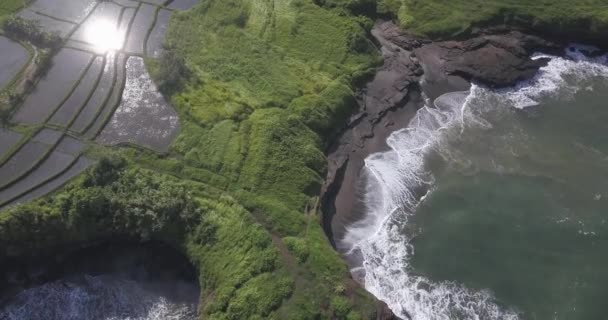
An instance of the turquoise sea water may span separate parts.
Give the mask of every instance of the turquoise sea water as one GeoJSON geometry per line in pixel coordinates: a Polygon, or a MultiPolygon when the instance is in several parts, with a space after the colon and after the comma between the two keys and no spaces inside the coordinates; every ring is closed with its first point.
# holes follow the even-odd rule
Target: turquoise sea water
{"type": "Polygon", "coordinates": [[[608,312],[608,234],[608,70],[605,57],[585,58],[577,52],[569,52],[570,58],[554,57],[549,65],[541,71],[536,79],[513,88],[497,91],[475,86],[470,93],[455,93],[439,98],[434,107],[421,109],[408,128],[394,134],[388,141],[393,151],[369,157],[367,166],[371,179],[367,196],[368,210],[373,221],[366,226],[353,226],[349,240],[364,256],[365,285],[402,317],[416,319],[603,319],[608,312]],[[412,190],[429,190],[421,202],[412,190]]]}
{"type": "Polygon", "coordinates": [[[432,171],[436,180],[434,189],[416,211],[412,222],[418,236],[412,242],[416,250],[412,260],[413,270],[436,280],[454,280],[476,289],[490,288],[500,302],[520,309],[526,319],[602,319],[608,312],[608,218],[608,87],[599,81],[592,91],[582,91],[566,102],[549,98],[533,111],[511,112],[499,116],[485,115],[494,128],[479,130],[469,129],[445,146],[444,153],[459,153],[453,158],[438,160],[432,171]]]}

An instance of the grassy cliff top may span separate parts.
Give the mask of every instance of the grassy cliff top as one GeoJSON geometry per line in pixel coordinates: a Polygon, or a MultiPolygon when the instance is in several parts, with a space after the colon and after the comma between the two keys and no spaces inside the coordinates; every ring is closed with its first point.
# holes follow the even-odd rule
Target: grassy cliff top
{"type": "Polygon", "coordinates": [[[535,1],[525,0],[379,0],[378,5],[379,12],[390,13],[395,15],[404,27],[416,33],[434,37],[445,37],[461,33],[476,25],[487,24],[499,24],[504,23],[526,27],[542,32],[551,32],[558,36],[562,34],[592,38],[601,37],[608,26],[608,0],[539,0],[535,1]]]}
{"type": "Polygon", "coordinates": [[[8,16],[12,14],[18,10],[24,7],[29,3],[32,1],[30,0],[2,0],[4,1],[0,1],[0,22],[1,22],[8,16]]]}
{"type": "Polygon", "coordinates": [[[189,11],[174,14],[166,35],[167,53],[159,60],[146,60],[149,70],[179,113],[182,130],[166,156],[133,149],[111,149],[99,147],[89,152],[89,156],[105,159],[85,175],[53,195],[32,203],[0,212],[0,263],[8,253],[26,255],[49,254],[46,248],[119,236],[158,240],[170,243],[187,255],[199,272],[202,292],[200,308],[203,319],[373,319],[375,311],[374,299],[351,279],[346,264],[332,248],[321,227],[317,199],[326,173],[324,150],[357,106],[352,85],[379,62],[379,54],[366,35],[373,21],[352,14],[343,8],[318,6],[313,0],[204,0],[189,11]],[[115,153],[116,159],[102,158],[115,153]]]}

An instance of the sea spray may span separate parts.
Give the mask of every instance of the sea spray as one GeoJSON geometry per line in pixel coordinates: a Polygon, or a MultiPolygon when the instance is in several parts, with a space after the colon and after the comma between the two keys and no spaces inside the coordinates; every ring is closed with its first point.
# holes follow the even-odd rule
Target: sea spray
{"type": "MultiPolygon", "coordinates": [[[[444,147],[448,140],[463,134],[471,127],[483,130],[491,130],[493,121],[485,120],[485,113],[497,110],[507,112],[535,105],[542,101],[556,97],[567,98],[582,89],[593,90],[590,79],[607,75],[606,56],[588,58],[582,53],[589,48],[570,47],[564,58],[538,54],[533,58],[550,58],[548,65],[540,70],[537,76],[512,88],[493,90],[474,85],[469,95],[462,93],[449,93],[437,99],[432,107],[426,106],[420,109],[407,128],[393,133],[387,141],[391,151],[372,155],[365,162],[366,189],[365,200],[367,212],[362,220],[348,227],[346,235],[337,243],[341,248],[361,257],[362,266],[352,272],[361,274],[366,288],[388,304],[395,313],[402,318],[421,319],[517,319],[521,315],[515,310],[499,305],[490,291],[476,291],[454,282],[435,282],[412,272],[410,262],[415,249],[411,243],[416,231],[408,229],[408,223],[420,202],[420,190],[433,191],[434,178],[427,166],[430,153],[441,155],[452,166],[457,158],[466,162],[466,158],[453,155],[444,147]]],[[[492,164],[497,168],[504,168],[499,164],[492,164]]]]}
{"type": "MultiPolygon", "coordinates": [[[[6,307],[0,310],[0,320],[52,319],[57,320],[95,319],[112,320],[192,320],[197,319],[196,300],[190,301],[174,297],[165,297],[157,293],[158,284],[151,283],[146,284],[111,275],[100,275],[98,276],[84,276],[78,279],[64,280],[59,280],[25,290],[12,299],[6,307]]],[[[181,293],[192,297],[193,285],[185,284],[181,287],[184,292],[174,292],[178,297],[181,293]]],[[[171,286],[178,287],[174,282],[171,286]]]]}

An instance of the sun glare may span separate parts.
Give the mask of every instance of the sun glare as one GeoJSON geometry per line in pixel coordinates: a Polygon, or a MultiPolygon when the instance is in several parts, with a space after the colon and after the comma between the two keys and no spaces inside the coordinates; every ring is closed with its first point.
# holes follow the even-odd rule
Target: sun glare
{"type": "Polygon", "coordinates": [[[99,19],[93,22],[87,27],[86,32],[87,41],[95,46],[95,47],[104,52],[118,50],[122,48],[124,38],[124,34],[118,30],[116,24],[108,20],[99,19]]]}

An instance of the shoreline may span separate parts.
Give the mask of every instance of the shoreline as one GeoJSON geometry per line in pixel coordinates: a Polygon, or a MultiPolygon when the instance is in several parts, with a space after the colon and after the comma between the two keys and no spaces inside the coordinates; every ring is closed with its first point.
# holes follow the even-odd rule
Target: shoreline
{"type": "Polygon", "coordinates": [[[443,41],[433,42],[422,40],[405,33],[391,21],[378,21],[371,32],[379,45],[385,62],[377,71],[374,77],[360,90],[358,99],[359,109],[351,118],[345,129],[327,150],[328,174],[321,191],[321,202],[323,214],[323,227],[334,248],[347,225],[355,221],[362,213],[357,195],[358,185],[365,159],[371,154],[388,150],[386,140],[393,132],[405,128],[418,109],[444,93],[469,90],[472,82],[478,82],[493,87],[508,87],[520,81],[532,78],[538,69],[546,65],[547,61],[543,59],[535,60],[529,59],[532,53],[539,50],[555,51],[564,46],[537,37],[516,32],[494,35],[485,35],[462,41],[443,41]]]}
{"type": "MultiPolygon", "coordinates": [[[[567,42],[557,43],[517,31],[494,33],[493,29],[487,29],[490,34],[471,35],[469,39],[435,42],[422,40],[407,34],[390,21],[379,21],[374,27],[372,34],[379,45],[385,62],[377,71],[374,77],[360,90],[358,102],[359,110],[351,119],[346,128],[327,151],[328,172],[321,194],[322,222],[326,234],[332,245],[343,257],[351,270],[361,266],[362,261],[356,255],[345,255],[346,248],[341,247],[339,241],[344,235],[348,226],[359,220],[366,214],[361,191],[365,186],[364,167],[366,158],[372,154],[389,150],[386,140],[394,132],[406,127],[418,109],[444,93],[469,90],[473,82],[483,84],[494,88],[509,87],[534,77],[539,69],[549,62],[544,59],[532,60],[531,55],[538,51],[556,53],[567,49],[567,42]]],[[[397,319],[384,302],[378,300],[379,307],[389,312],[377,319],[397,319]]],[[[363,286],[358,275],[351,275],[363,286]]]]}

